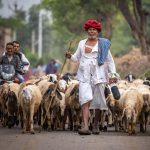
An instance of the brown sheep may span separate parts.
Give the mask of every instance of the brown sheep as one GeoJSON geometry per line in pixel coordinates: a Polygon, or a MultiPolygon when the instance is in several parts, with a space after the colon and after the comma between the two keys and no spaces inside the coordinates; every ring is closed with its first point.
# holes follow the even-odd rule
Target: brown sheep
{"type": "Polygon", "coordinates": [[[112,94],[109,94],[109,95],[106,100],[108,107],[111,112],[112,118],[112,123],[113,123],[115,127],[115,131],[119,131],[117,130],[122,129],[121,118],[122,114],[122,110],[120,106],[120,100],[115,100],[112,94]]]}
{"type": "Polygon", "coordinates": [[[49,85],[49,87],[45,93],[44,93],[41,105],[42,114],[41,115],[41,124],[44,125],[43,127],[45,128],[45,124],[49,125],[48,126],[48,131],[51,131],[52,129],[53,121],[52,123],[53,119],[52,119],[53,117],[53,113],[55,112],[53,112],[56,107],[57,109],[59,105],[60,107],[60,100],[62,100],[62,96],[58,89],[57,88],[55,92],[54,89],[55,91],[55,86],[57,86],[53,83],[49,85]]]}
{"type": "MultiPolygon", "coordinates": [[[[80,128],[81,122],[81,107],[79,101],[79,86],[78,82],[74,83],[73,83],[69,85],[65,93],[66,109],[66,114],[70,115],[69,116],[70,126],[71,131],[73,128],[74,130],[78,130],[79,126],[80,128]]],[[[67,117],[65,114],[65,119],[66,121],[66,117],[67,117]]]]}
{"type": "Polygon", "coordinates": [[[3,127],[6,127],[8,119],[7,107],[6,104],[8,96],[9,86],[9,84],[8,83],[4,83],[4,84],[0,86],[0,101],[2,116],[1,114],[1,119],[3,127]]]}
{"type": "Polygon", "coordinates": [[[150,93],[149,86],[145,85],[141,85],[139,86],[138,87],[138,91],[142,94],[143,98],[143,102],[144,102],[142,110],[140,117],[140,131],[142,132],[146,132],[147,128],[148,120],[149,115],[150,117],[150,93]]]}
{"type": "Polygon", "coordinates": [[[20,102],[18,97],[18,93],[19,91],[20,85],[16,83],[11,83],[9,84],[9,88],[8,95],[6,105],[7,106],[8,120],[8,127],[11,128],[14,124],[18,125],[19,123],[19,106],[20,102]]]}

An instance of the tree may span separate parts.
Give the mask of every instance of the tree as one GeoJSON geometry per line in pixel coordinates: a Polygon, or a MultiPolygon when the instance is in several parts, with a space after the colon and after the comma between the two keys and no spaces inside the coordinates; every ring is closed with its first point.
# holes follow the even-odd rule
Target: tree
{"type": "Polygon", "coordinates": [[[130,2],[127,0],[122,0],[124,1],[118,0],[118,4],[119,8],[129,25],[132,31],[134,37],[137,41],[142,50],[143,54],[150,55],[150,40],[148,39],[147,30],[147,16],[149,15],[147,10],[145,9],[143,9],[143,4],[141,0],[132,0],[131,7],[130,6],[130,2]]]}
{"type": "Polygon", "coordinates": [[[113,4],[112,6],[112,1],[108,0],[101,0],[99,3],[99,0],[75,0],[77,1],[72,0],[68,1],[69,0],[44,0],[43,2],[43,6],[51,10],[53,14],[54,23],[54,27],[57,31],[63,35],[66,35],[64,38],[66,38],[70,36],[78,35],[82,33],[83,33],[83,28],[80,26],[83,25],[86,20],[91,19],[95,19],[100,21],[101,23],[102,21],[103,29],[103,36],[108,38],[111,39],[112,29],[112,19],[114,15],[116,10],[114,6],[113,4]],[[107,4],[109,3],[110,5],[107,4]],[[60,27],[61,24],[61,29],[60,27]]]}

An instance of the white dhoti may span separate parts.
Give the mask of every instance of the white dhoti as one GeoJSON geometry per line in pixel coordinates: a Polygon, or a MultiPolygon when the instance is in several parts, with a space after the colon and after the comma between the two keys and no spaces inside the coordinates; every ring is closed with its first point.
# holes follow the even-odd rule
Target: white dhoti
{"type": "Polygon", "coordinates": [[[90,109],[97,109],[104,110],[108,110],[108,107],[107,106],[105,97],[104,92],[105,88],[105,84],[100,83],[95,85],[94,84],[93,91],[93,100],[91,102],[90,109]]]}
{"type": "Polygon", "coordinates": [[[90,107],[90,109],[94,109],[107,110],[108,108],[106,102],[105,96],[104,94],[105,84],[100,83],[95,85],[92,85],[89,83],[80,82],[79,87],[79,101],[81,105],[82,105],[88,102],[91,102],[90,107]]]}

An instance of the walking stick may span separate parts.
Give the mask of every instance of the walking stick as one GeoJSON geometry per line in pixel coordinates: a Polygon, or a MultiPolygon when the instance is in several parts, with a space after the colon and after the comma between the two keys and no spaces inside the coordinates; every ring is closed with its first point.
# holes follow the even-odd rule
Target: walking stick
{"type": "MultiPolygon", "coordinates": [[[[46,118],[51,105],[56,92],[58,86],[59,80],[60,82],[60,77],[63,71],[64,67],[66,63],[67,58],[65,57],[64,63],[63,64],[60,70],[60,73],[58,75],[58,80],[55,86],[53,92],[52,90],[53,94],[52,92],[51,97],[48,107],[48,108],[45,115],[42,123],[39,131],[40,133],[41,131],[46,118]]],[[[74,41],[70,41],[69,44],[69,46],[67,52],[69,52],[71,48],[71,46],[73,42],[74,41]]]]}

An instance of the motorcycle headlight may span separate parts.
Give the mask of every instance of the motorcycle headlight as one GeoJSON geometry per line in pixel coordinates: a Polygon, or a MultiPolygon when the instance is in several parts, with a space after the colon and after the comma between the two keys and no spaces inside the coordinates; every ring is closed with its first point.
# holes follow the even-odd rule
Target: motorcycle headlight
{"type": "Polygon", "coordinates": [[[13,74],[9,74],[2,72],[2,78],[5,80],[10,80],[13,76],[13,74]]]}

